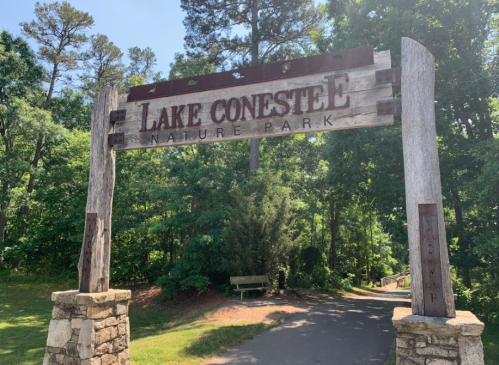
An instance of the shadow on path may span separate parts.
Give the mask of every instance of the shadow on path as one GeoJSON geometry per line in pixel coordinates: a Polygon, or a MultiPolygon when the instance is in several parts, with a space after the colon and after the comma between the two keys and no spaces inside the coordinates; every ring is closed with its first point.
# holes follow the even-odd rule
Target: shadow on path
{"type": "Polygon", "coordinates": [[[218,357],[209,360],[205,364],[215,365],[222,364],[330,364],[339,365],[362,364],[385,364],[388,358],[391,346],[395,338],[396,332],[391,322],[394,307],[410,305],[407,298],[408,290],[395,290],[373,295],[336,299],[331,299],[315,306],[306,312],[297,314],[291,320],[266,332],[218,357]]]}

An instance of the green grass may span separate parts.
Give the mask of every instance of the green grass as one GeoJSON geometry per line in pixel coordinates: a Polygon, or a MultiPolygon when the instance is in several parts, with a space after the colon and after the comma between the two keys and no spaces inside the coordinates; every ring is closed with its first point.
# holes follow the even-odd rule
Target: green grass
{"type": "Polygon", "coordinates": [[[367,296],[378,293],[382,293],[384,291],[381,289],[376,287],[366,286],[353,286],[345,290],[345,295],[351,294],[367,296]]]}
{"type": "MultiPolygon", "coordinates": [[[[233,325],[223,325],[207,320],[208,313],[215,307],[204,306],[186,313],[168,309],[157,302],[149,307],[130,306],[130,317],[131,337],[130,350],[132,363],[137,365],[172,364],[200,364],[203,359],[220,353],[233,346],[253,337],[257,334],[270,328],[275,324],[248,323],[233,325]]],[[[78,283],[64,283],[60,281],[43,278],[29,277],[9,277],[0,276],[0,365],[22,365],[41,364],[43,360],[47,335],[53,304],[50,298],[52,292],[74,289],[78,283]]]]}
{"type": "MultiPolygon", "coordinates": [[[[130,348],[132,362],[137,365],[174,364],[199,364],[204,359],[220,353],[272,327],[274,324],[248,323],[233,325],[221,324],[207,320],[207,316],[212,308],[206,307],[187,313],[179,313],[156,304],[149,307],[130,306],[131,341],[130,348]]],[[[51,292],[76,288],[76,282],[65,283],[59,280],[26,276],[6,277],[2,275],[0,279],[0,365],[22,365],[41,364],[44,355],[46,338],[53,304],[50,299],[51,292]]],[[[499,365],[499,324],[486,323],[482,339],[484,346],[486,365],[499,365]]],[[[387,365],[395,364],[394,350],[387,365]]],[[[371,290],[361,290],[365,293],[371,290]]],[[[353,290],[358,294],[360,290],[353,290]]]]}
{"type": "Polygon", "coordinates": [[[182,364],[189,365],[200,364],[202,360],[223,352],[231,347],[236,345],[272,327],[272,325],[260,323],[253,323],[233,325],[220,325],[218,324],[201,321],[197,323],[186,324],[166,330],[163,334],[147,337],[131,342],[130,346],[131,360],[133,364],[137,365],[182,364]]]}
{"type": "Polygon", "coordinates": [[[390,354],[388,359],[385,365],[396,365],[396,342],[394,341],[390,349],[390,354]]]}
{"type": "Polygon", "coordinates": [[[485,327],[484,331],[482,335],[482,340],[484,348],[485,358],[485,365],[499,365],[499,324],[485,323],[485,327]]]}
{"type": "Polygon", "coordinates": [[[45,345],[53,304],[50,300],[50,296],[53,291],[68,290],[68,286],[60,282],[48,283],[37,277],[12,277],[2,275],[0,281],[0,364],[4,365],[17,364],[22,365],[41,364],[45,350],[45,345]]]}
{"type": "Polygon", "coordinates": [[[158,307],[142,308],[131,306],[130,311],[131,336],[130,351],[131,360],[134,365],[200,364],[203,360],[221,353],[232,347],[245,341],[287,319],[285,315],[277,322],[272,324],[256,323],[221,324],[209,320],[208,315],[214,307],[206,307],[187,313],[183,313],[179,318],[166,310],[158,310],[158,307]]]}

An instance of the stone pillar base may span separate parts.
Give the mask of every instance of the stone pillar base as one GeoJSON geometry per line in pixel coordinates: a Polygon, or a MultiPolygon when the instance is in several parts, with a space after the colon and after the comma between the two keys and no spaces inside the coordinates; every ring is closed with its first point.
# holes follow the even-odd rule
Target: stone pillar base
{"type": "Polygon", "coordinates": [[[56,292],[52,293],[52,299],[55,303],[52,314],[52,319],[50,323],[46,350],[43,365],[129,365],[129,339],[130,335],[128,315],[128,306],[131,295],[131,290],[111,290],[101,293],[82,293],[75,291],[56,292]]]}
{"type": "Polygon", "coordinates": [[[456,318],[429,317],[413,315],[411,308],[397,307],[394,311],[392,321],[397,330],[396,349],[397,365],[484,365],[483,348],[480,336],[484,328],[484,324],[478,320],[476,316],[467,311],[456,311],[456,318]]]}

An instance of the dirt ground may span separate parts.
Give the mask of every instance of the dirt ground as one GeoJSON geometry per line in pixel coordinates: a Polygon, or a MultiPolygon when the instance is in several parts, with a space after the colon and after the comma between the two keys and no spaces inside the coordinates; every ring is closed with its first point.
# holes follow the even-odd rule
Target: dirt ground
{"type": "Polygon", "coordinates": [[[284,317],[288,317],[292,314],[306,311],[323,300],[331,300],[332,295],[303,290],[299,292],[291,291],[282,292],[276,295],[269,295],[269,301],[272,305],[253,306],[245,305],[256,301],[261,302],[265,300],[265,296],[257,298],[244,298],[242,303],[238,297],[226,297],[221,293],[210,290],[191,295],[185,295],[172,301],[163,298],[159,287],[147,285],[133,289],[132,305],[173,312],[182,317],[202,313],[206,313],[205,321],[226,323],[257,322],[270,323],[284,317]]]}

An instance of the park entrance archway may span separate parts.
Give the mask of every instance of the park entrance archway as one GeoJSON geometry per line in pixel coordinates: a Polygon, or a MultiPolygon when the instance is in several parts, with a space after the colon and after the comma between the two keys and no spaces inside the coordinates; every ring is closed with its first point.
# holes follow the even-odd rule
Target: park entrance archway
{"type": "MultiPolygon", "coordinates": [[[[102,148],[100,157],[92,148],[92,164],[100,162],[105,165],[91,167],[90,185],[94,183],[99,171],[105,171],[103,178],[108,190],[107,196],[112,197],[114,166],[114,152],[137,149],[271,137],[283,135],[376,126],[393,124],[393,116],[402,114],[406,191],[414,314],[450,317],[455,315],[448,263],[448,258],[443,215],[434,115],[434,63],[432,55],[417,42],[404,37],[402,41],[402,68],[391,69],[390,51],[374,52],[370,46],[213,74],[134,87],[130,91],[126,101],[116,104],[116,94],[109,90],[103,105],[96,105],[95,113],[103,117],[100,127],[92,125],[92,147],[96,143],[102,148]],[[402,84],[402,99],[392,99],[392,84],[402,84]],[[421,229],[432,235],[420,234],[421,229]]],[[[99,292],[108,289],[109,242],[99,262],[96,254],[89,260],[85,256],[86,249],[82,250],[80,291],[99,292]],[[98,276],[107,280],[95,280],[98,276]]],[[[111,223],[111,201],[103,205],[110,210],[99,214],[100,207],[87,207],[87,214],[97,213],[97,220],[106,219],[111,223]]],[[[102,195],[99,190],[94,191],[89,188],[89,205],[98,200],[91,194],[102,195]]],[[[103,246],[92,243],[91,247],[103,246]]]]}
{"type": "Polygon", "coordinates": [[[91,161],[84,236],[79,266],[79,290],[52,294],[57,308],[72,308],[73,312],[54,310],[47,343],[46,363],[50,364],[52,352],[61,343],[61,333],[71,335],[73,322],[78,326],[77,348],[80,360],[90,361],[108,355],[98,351],[103,339],[96,334],[115,332],[125,340],[117,343],[114,336],[110,348],[116,348],[116,359],[120,364],[129,361],[127,308],[130,292],[109,289],[112,206],[115,174],[115,153],[121,151],[202,143],[208,143],[393,124],[394,115],[402,115],[402,128],[408,231],[411,270],[412,314],[423,317],[456,318],[451,283],[443,211],[434,111],[434,58],[422,45],[408,38],[402,38],[402,67],[392,69],[390,51],[373,52],[373,47],[364,47],[304,58],[190,78],[140,86],[131,88],[127,100],[118,100],[117,91],[109,88],[101,91],[94,105],[91,130],[91,161]],[[392,99],[392,84],[401,84],[401,99],[392,99]]]}

